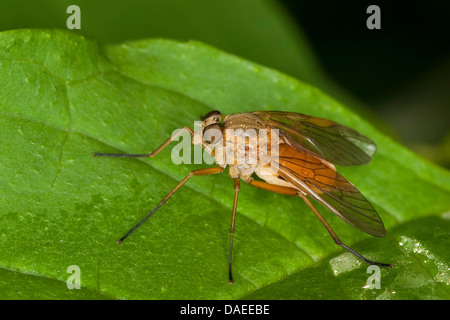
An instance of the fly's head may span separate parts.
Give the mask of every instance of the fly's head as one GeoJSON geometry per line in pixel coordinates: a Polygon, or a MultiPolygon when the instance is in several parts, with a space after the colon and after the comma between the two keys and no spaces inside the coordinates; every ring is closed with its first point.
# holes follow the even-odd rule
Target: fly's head
{"type": "Polygon", "coordinates": [[[215,110],[206,114],[202,119],[202,124],[200,129],[200,127],[195,131],[194,136],[194,144],[200,144],[205,143],[212,147],[222,141],[223,136],[222,132],[223,130],[223,126],[221,122],[222,116],[220,111],[215,110]]]}

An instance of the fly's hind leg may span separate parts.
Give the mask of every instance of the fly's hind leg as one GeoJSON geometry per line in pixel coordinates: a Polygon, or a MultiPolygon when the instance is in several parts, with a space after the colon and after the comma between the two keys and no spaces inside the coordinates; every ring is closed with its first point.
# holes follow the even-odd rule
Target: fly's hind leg
{"type": "Polygon", "coordinates": [[[297,195],[298,191],[297,189],[278,185],[272,184],[265,182],[253,180],[252,178],[248,178],[246,182],[255,187],[265,190],[277,193],[288,195],[297,195]]]}
{"type": "Polygon", "coordinates": [[[311,203],[305,195],[300,191],[294,188],[287,187],[254,180],[251,177],[247,182],[251,185],[261,189],[287,195],[297,195],[301,197],[305,202],[312,210],[317,217],[322,223],[325,227],[333,239],[335,243],[348,251],[365,262],[374,265],[382,266],[391,268],[393,267],[391,264],[375,262],[368,259],[356,251],[346,245],[342,242],[334,231],[331,227],[317,210],[311,203]]]}
{"type": "Polygon", "coordinates": [[[372,265],[384,266],[385,267],[394,268],[391,264],[375,262],[371,260],[368,259],[356,251],[349,247],[343,243],[342,242],[334,231],[331,227],[317,210],[308,199],[302,192],[298,192],[298,195],[302,197],[305,202],[312,210],[317,217],[322,223],[325,227],[333,239],[335,243],[348,251],[365,262],[372,265]]]}

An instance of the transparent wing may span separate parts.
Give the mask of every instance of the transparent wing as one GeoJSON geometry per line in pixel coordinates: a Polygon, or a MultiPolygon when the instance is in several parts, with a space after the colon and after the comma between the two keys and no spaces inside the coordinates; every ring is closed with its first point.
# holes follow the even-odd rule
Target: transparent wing
{"type": "Polygon", "coordinates": [[[268,126],[279,130],[280,136],[284,137],[287,143],[299,149],[305,148],[324,159],[335,164],[344,166],[361,165],[369,162],[373,156],[376,150],[376,146],[374,142],[356,131],[352,129],[329,120],[291,112],[269,111],[252,112],[262,118],[268,126]]]}
{"type": "Polygon", "coordinates": [[[279,155],[277,163],[279,175],[307,194],[315,199],[349,224],[373,236],[384,236],[386,231],[382,221],[377,212],[369,202],[354,186],[335,170],[333,166],[306,151],[299,150],[287,144],[281,144],[279,147],[279,155]]]}

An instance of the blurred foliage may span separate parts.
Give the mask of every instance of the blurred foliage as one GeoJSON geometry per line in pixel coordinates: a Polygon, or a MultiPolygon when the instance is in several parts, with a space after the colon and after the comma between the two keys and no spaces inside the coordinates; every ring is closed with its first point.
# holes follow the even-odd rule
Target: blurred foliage
{"type": "Polygon", "coordinates": [[[225,51],[275,69],[318,87],[368,119],[382,131],[392,135],[393,131],[386,125],[384,121],[364,103],[335,82],[331,80],[315,58],[315,54],[311,49],[307,37],[280,1],[270,0],[217,0],[213,1],[197,0],[154,0],[148,1],[142,0],[130,2],[119,0],[106,1],[72,0],[19,0],[12,2],[0,2],[0,30],[7,30],[19,28],[66,28],[66,10],[69,5],[75,4],[81,7],[82,29],[72,31],[103,43],[118,43],[128,40],[147,38],[164,38],[182,40],[195,40],[203,42],[225,51]]]}
{"type": "MultiPolygon", "coordinates": [[[[449,44],[444,31],[446,18],[449,14],[450,4],[430,0],[425,7],[409,2],[407,6],[400,2],[381,2],[382,12],[382,30],[378,32],[368,31],[365,25],[367,1],[356,2],[274,0],[217,0],[213,1],[197,0],[138,0],[131,3],[123,0],[101,1],[76,0],[18,0],[0,2],[0,30],[23,28],[66,28],[67,6],[74,4],[80,6],[82,15],[82,29],[71,31],[108,44],[144,38],[165,38],[181,40],[197,40],[280,71],[316,86],[345,104],[371,122],[380,130],[392,136],[429,159],[443,165],[450,162],[439,147],[443,137],[449,130],[448,119],[449,101],[444,92],[422,87],[419,82],[429,68],[436,68],[449,57],[449,44]],[[399,100],[410,87],[410,78],[416,85],[414,92],[424,91],[435,98],[418,104],[419,112],[413,107],[399,100]]],[[[450,72],[441,70],[438,77],[447,88],[450,84],[450,72]]]]}

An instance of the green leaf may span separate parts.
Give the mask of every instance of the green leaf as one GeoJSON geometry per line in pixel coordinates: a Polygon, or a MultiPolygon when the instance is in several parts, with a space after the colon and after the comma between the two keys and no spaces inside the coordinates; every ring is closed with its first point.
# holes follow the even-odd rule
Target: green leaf
{"type": "Polygon", "coordinates": [[[10,299],[31,298],[217,299],[260,298],[397,298],[421,298],[448,299],[449,267],[448,249],[450,194],[450,174],[416,156],[380,133],[372,126],[314,87],[272,70],[197,42],[182,42],[154,39],[103,47],[82,37],[55,30],[19,30],[0,33],[0,135],[2,140],[0,195],[0,235],[1,297],[10,299]],[[160,145],[175,129],[189,125],[211,109],[220,109],[224,114],[256,110],[277,110],[294,111],[330,119],[354,128],[374,140],[379,148],[369,166],[338,168],[376,207],[389,232],[385,238],[372,238],[351,227],[322,207],[317,206],[344,242],[372,259],[395,264],[394,270],[382,269],[381,290],[363,288],[368,277],[367,267],[335,245],[323,227],[300,198],[284,196],[242,185],[238,206],[233,262],[235,285],[227,284],[228,243],[234,183],[226,174],[193,178],[154,215],[120,246],[115,242],[155,206],[190,170],[206,166],[172,164],[170,147],[151,159],[92,158],[94,152],[146,153],[160,145]],[[78,265],[81,271],[81,291],[66,289],[67,267],[78,265]]]}
{"type": "Polygon", "coordinates": [[[448,234],[450,227],[449,215],[443,218],[433,217],[420,218],[400,225],[392,229],[389,238],[378,241],[364,240],[354,248],[376,252],[380,256],[388,256],[395,260],[395,269],[379,268],[380,279],[379,288],[374,286],[375,282],[368,278],[375,273],[369,270],[365,273],[366,267],[349,253],[325,259],[313,267],[303,269],[290,275],[284,279],[254,291],[244,299],[378,299],[416,299],[420,300],[429,299],[449,299],[449,264],[447,251],[450,244],[448,234]]]}
{"type": "MultiPolygon", "coordinates": [[[[131,40],[157,37],[187,41],[193,39],[212,45],[222,50],[245,58],[280,71],[312,84],[343,101],[351,108],[379,125],[386,132],[392,133],[383,120],[343,88],[333,82],[320,66],[306,36],[281,3],[274,0],[239,0],[217,1],[191,0],[187,1],[169,0],[135,1],[131,7],[127,1],[119,0],[109,0],[107,5],[101,2],[88,0],[76,0],[81,12],[81,29],[70,31],[95,40],[102,44],[120,43],[131,40]]],[[[14,2],[0,1],[0,30],[23,28],[65,28],[67,18],[71,15],[66,13],[68,7],[74,4],[72,0],[15,0],[14,2]]]]}

